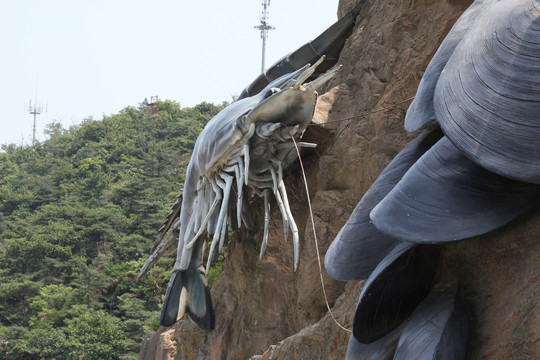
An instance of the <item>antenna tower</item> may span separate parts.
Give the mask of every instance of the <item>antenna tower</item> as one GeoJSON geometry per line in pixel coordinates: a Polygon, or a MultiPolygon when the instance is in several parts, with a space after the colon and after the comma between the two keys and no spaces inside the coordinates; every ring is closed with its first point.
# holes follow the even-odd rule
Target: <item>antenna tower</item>
{"type": "Polygon", "coordinates": [[[260,14],[260,25],[255,26],[253,27],[261,31],[262,47],[262,59],[261,72],[264,72],[265,68],[265,57],[266,39],[268,36],[268,31],[275,29],[275,27],[268,24],[268,8],[270,5],[270,0],[261,0],[261,2],[263,9],[260,14]]]}
{"type": "Polygon", "coordinates": [[[36,121],[37,115],[40,115],[43,110],[43,107],[40,103],[38,106],[37,99],[37,89],[36,91],[36,96],[35,103],[36,104],[32,105],[32,100],[30,100],[28,108],[28,112],[32,115],[33,115],[33,130],[32,141],[32,145],[36,145],[36,121]]]}

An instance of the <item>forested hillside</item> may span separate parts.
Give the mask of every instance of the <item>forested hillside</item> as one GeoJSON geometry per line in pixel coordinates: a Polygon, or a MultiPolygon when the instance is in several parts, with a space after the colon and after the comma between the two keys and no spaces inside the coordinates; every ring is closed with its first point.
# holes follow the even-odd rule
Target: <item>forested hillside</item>
{"type": "Polygon", "coordinates": [[[164,259],[139,282],[135,279],[156,237],[158,229],[183,184],[185,169],[197,136],[204,126],[223,106],[202,103],[192,108],[182,108],[176,102],[162,101],[153,106],[129,107],[100,121],[89,119],[67,130],[57,123],[47,125],[48,140],[33,146],[3,145],[0,154],[0,359],[136,359],[141,340],[149,329],[158,328],[159,310],[174,259],[164,259]]]}

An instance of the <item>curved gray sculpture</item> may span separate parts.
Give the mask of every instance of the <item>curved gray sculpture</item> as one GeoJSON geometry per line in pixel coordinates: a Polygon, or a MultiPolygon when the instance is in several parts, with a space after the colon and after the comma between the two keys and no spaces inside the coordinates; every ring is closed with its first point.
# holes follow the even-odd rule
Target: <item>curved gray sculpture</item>
{"type": "Polygon", "coordinates": [[[509,179],[488,171],[473,162],[457,149],[447,138],[445,136],[417,161],[383,200],[371,211],[371,221],[379,230],[396,238],[417,243],[439,243],[466,239],[492,231],[503,226],[518,216],[527,212],[540,202],[540,186],[509,179]]]}
{"type": "MultiPolygon", "coordinates": [[[[422,261],[398,264],[397,259],[417,247],[411,243],[421,243],[428,248],[434,244],[465,239],[489,232],[500,227],[537,206],[540,195],[540,2],[536,0],[477,0],[460,18],[433,58],[420,84],[417,95],[406,115],[405,126],[408,131],[418,130],[436,120],[446,135],[412,165],[398,156],[383,173],[408,169],[379,202],[365,207],[372,208],[369,220],[365,215],[352,217],[330,247],[330,256],[326,261],[330,273],[340,273],[334,269],[356,269],[360,264],[342,265],[341,261],[335,262],[335,248],[354,254],[359,242],[364,242],[363,234],[354,235],[349,229],[361,229],[375,227],[398,244],[372,273],[360,297],[353,326],[355,339],[350,341],[348,354],[361,354],[362,346],[358,344],[375,341],[383,346],[394,346],[392,342],[385,341],[385,336],[394,336],[392,329],[403,322],[395,358],[459,359],[465,357],[467,320],[455,292],[433,295],[420,302],[430,285],[422,274],[413,280],[416,266],[436,273],[437,265],[422,261]],[[419,305],[411,316],[396,313],[390,304],[401,308],[402,296],[390,295],[396,293],[418,296],[409,309],[419,305]],[[411,283],[409,287],[395,280],[401,276],[411,283]],[[382,275],[383,286],[373,286],[382,275]],[[347,232],[347,242],[343,242],[343,234],[347,232]],[[424,330],[431,325],[432,331],[424,330]]],[[[359,256],[355,259],[350,256],[349,261],[365,262],[365,257],[359,256]]],[[[376,181],[373,192],[380,188],[376,181]]],[[[387,238],[375,233],[374,238],[387,238]]],[[[359,205],[369,203],[363,199],[359,205]]]]}
{"type": "Polygon", "coordinates": [[[417,131],[423,128],[431,122],[435,121],[435,112],[433,102],[433,94],[439,78],[449,59],[460,42],[469,29],[482,14],[488,6],[498,0],[476,0],[460,17],[456,22],[441,44],[427,67],[418,87],[417,93],[406,114],[404,127],[408,131],[417,131]]]}
{"type": "MultiPolygon", "coordinates": [[[[207,233],[212,236],[206,270],[211,266],[215,253],[223,247],[227,231],[229,204],[234,183],[236,187],[236,222],[241,225],[243,208],[243,189],[246,185],[254,192],[263,196],[267,204],[271,193],[275,196],[286,224],[292,232],[294,249],[294,268],[298,267],[299,249],[298,230],[290,210],[285,186],[282,178],[284,169],[295,159],[294,146],[289,145],[293,136],[298,141],[313,116],[317,95],[315,90],[337,71],[336,67],[310,83],[303,83],[317,67],[318,63],[312,66],[306,66],[296,72],[284,75],[271,83],[257,95],[237,101],[222,111],[207,124],[197,139],[186,174],[180,218],[177,258],[166,295],[160,323],[164,325],[172,325],[185,311],[193,313],[192,319],[204,319],[212,317],[208,290],[204,280],[205,272],[202,266],[203,252],[206,242],[202,234],[207,233]]],[[[206,320],[197,322],[203,328],[212,328],[213,321],[206,320]]],[[[265,247],[268,224],[266,220],[263,242],[265,247]]],[[[269,209],[265,206],[266,213],[269,220],[269,209]]]]}
{"type": "Polygon", "coordinates": [[[363,197],[354,210],[348,220],[329,247],[325,255],[325,267],[330,276],[339,280],[355,280],[368,278],[373,271],[381,261],[399,242],[394,238],[380,232],[369,219],[369,215],[372,210],[395,186],[414,163],[440,139],[442,135],[441,130],[435,130],[429,133],[423,134],[401,151],[383,171],[363,197]]]}
{"type": "Polygon", "coordinates": [[[279,61],[247,87],[236,101],[216,115],[205,127],[197,139],[186,173],[186,179],[182,195],[173,207],[162,228],[160,238],[139,276],[143,275],[167,249],[177,242],[177,257],[165,296],[159,324],[170,326],[186,313],[203,329],[214,329],[215,317],[205,275],[226,242],[228,226],[236,228],[243,224],[250,225],[249,215],[246,210],[245,200],[247,190],[264,198],[264,231],[260,255],[263,256],[266,246],[270,216],[270,198],[274,197],[282,215],[285,235],[291,230],[294,250],[294,270],[299,266],[299,232],[290,209],[287,193],[283,179],[283,170],[298,158],[294,142],[300,147],[313,147],[317,145],[298,141],[313,117],[317,96],[316,90],[333,76],[340,67],[334,65],[346,39],[352,31],[357,16],[365,0],[361,0],[352,10],[317,38],[279,61]],[[209,237],[209,253],[205,268],[202,263],[208,235],[209,237]]]}
{"type": "Polygon", "coordinates": [[[360,295],[355,314],[353,325],[353,336],[362,343],[369,344],[381,338],[400,325],[412,312],[431,290],[434,283],[440,255],[439,249],[433,246],[419,245],[407,243],[399,243],[380,263],[367,280],[360,295]]]}
{"type": "Polygon", "coordinates": [[[517,180],[540,184],[540,14],[540,3],[536,0],[517,0],[513,1],[502,1],[491,6],[486,10],[462,40],[449,60],[435,89],[434,102],[436,116],[444,132],[455,145],[467,156],[480,165],[491,171],[517,180]]]}
{"type": "Polygon", "coordinates": [[[446,135],[466,156],[487,169],[500,175],[527,182],[540,184],[540,131],[538,125],[540,110],[540,55],[538,49],[540,41],[540,3],[535,0],[498,1],[492,0],[476,0],[460,18],[441,45],[425,72],[418,89],[417,95],[406,114],[405,127],[408,131],[416,131],[436,118],[446,135]]]}
{"type": "Polygon", "coordinates": [[[468,335],[468,320],[460,299],[459,292],[456,286],[447,288],[437,286],[415,310],[402,328],[401,333],[394,356],[394,360],[405,360],[409,359],[426,360],[431,360],[435,359],[444,360],[462,359],[465,355],[466,349],[466,342],[468,335]]]}

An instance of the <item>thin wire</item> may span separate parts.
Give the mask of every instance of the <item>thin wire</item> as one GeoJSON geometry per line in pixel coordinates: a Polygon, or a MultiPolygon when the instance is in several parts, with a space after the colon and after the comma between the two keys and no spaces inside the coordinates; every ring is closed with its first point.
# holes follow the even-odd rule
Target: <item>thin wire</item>
{"type": "Polygon", "coordinates": [[[322,266],[320,258],[320,254],[316,232],[315,227],[314,220],[310,198],[306,176],[301,156],[295,139],[291,133],[291,138],[293,141],[299,160],[302,172],[307,198],[310,216],[316,249],[319,271],[321,284],[327,308],[334,322],[342,329],[352,334],[352,330],[348,329],[339,323],[337,319],[335,318],[331,309],[329,303],[325,287],[322,270],[322,266]]]}
{"type": "MultiPolygon", "coordinates": [[[[336,319],[330,307],[323,276],[320,252],[316,232],[313,213],[305,171],[299,149],[296,141],[294,137],[290,132],[288,127],[284,125],[288,130],[295,147],[299,160],[306,192],[310,217],[316,250],[321,285],[323,292],[327,309],[331,317],[338,327],[347,332],[352,333],[352,330],[345,327],[336,319]]],[[[322,124],[311,124],[309,125],[318,126],[333,123],[347,121],[359,118],[395,108],[396,106],[414,99],[414,96],[394,104],[388,107],[383,108],[370,112],[342,119],[330,121],[322,124]]]]}

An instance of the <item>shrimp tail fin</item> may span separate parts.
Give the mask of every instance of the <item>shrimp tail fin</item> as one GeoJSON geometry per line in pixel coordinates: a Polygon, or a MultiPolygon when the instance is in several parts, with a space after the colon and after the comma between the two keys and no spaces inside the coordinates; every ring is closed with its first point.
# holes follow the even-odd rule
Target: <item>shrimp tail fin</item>
{"type": "Polygon", "coordinates": [[[213,308],[211,296],[209,288],[203,276],[198,277],[203,280],[202,289],[199,293],[194,294],[189,298],[194,298],[189,300],[186,309],[186,311],[189,316],[201,329],[206,330],[213,330],[215,327],[215,316],[213,308]],[[198,313],[193,310],[191,304],[205,304],[205,311],[201,313],[198,313]]]}
{"type": "Polygon", "coordinates": [[[185,308],[185,304],[181,303],[182,292],[184,291],[183,273],[180,271],[173,271],[165,294],[165,298],[163,304],[159,324],[165,326],[170,326],[183,316],[181,308],[185,308]]]}
{"type": "Polygon", "coordinates": [[[173,271],[165,296],[160,319],[160,324],[164,326],[170,326],[183,317],[185,313],[202,329],[207,330],[213,330],[215,326],[215,317],[209,288],[204,276],[204,272],[197,268],[190,267],[184,271],[173,271]]]}

